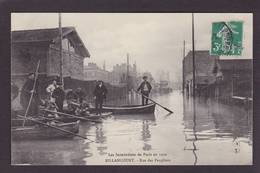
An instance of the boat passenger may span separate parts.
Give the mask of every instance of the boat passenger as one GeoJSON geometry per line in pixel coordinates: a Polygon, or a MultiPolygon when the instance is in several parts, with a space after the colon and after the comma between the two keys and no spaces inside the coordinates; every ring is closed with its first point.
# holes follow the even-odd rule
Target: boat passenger
{"type": "Polygon", "coordinates": [[[149,97],[150,92],[152,88],[151,84],[147,81],[147,76],[143,76],[143,81],[138,88],[137,91],[140,91],[141,89],[142,99],[142,105],[148,104],[148,99],[143,96],[149,97]]]}
{"type": "Polygon", "coordinates": [[[50,101],[55,102],[55,100],[53,96],[52,95],[54,90],[58,87],[57,84],[56,80],[52,80],[54,81],[46,88],[46,90],[49,95],[49,97],[50,101]]]}
{"type": "Polygon", "coordinates": [[[85,96],[85,94],[81,88],[80,87],[76,89],[75,94],[77,95],[78,103],[81,105],[83,102],[83,100],[85,96]]]}
{"type": "Polygon", "coordinates": [[[63,85],[62,87],[61,83],[59,83],[57,88],[53,91],[52,97],[56,98],[55,99],[55,104],[57,105],[58,109],[59,112],[63,112],[63,104],[65,97],[65,93],[63,89],[63,85]]]}
{"type": "Polygon", "coordinates": [[[38,114],[40,102],[39,89],[39,83],[38,79],[35,79],[35,77],[34,73],[30,73],[28,76],[28,79],[24,85],[21,92],[21,101],[20,101],[22,105],[26,110],[29,103],[31,95],[33,94],[30,106],[28,111],[28,115],[31,116],[37,116],[38,114]],[[35,87],[33,91],[34,81],[36,80],[35,87]]]}
{"type": "Polygon", "coordinates": [[[104,99],[106,99],[107,89],[103,83],[104,82],[100,80],[96,86],[93,93],[94,97],[95,103],[96,114],[101,114],[102,110],[103,102],[104,99]]]}

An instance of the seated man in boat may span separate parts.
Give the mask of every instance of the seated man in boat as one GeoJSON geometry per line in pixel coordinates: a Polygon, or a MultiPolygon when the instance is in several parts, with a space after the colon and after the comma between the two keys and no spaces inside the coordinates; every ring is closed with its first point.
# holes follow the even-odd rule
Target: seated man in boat
{"type": "Polygon", "coordinates": [[[63,104],[65,97],[65,93],[63,89],[63,85],[62,87],[61,83],[59,83],[58,87],[54,89],[56,90],[53,91],[52,97],[56,98],[55,99],[55,104],[57,105],[58,109],[59,112],[63,112],[63,104]]]}
{"type": "Polygon", "coordinates": [[[53,102],[49,101],[47,104],[47,105],[46,109],[51,111],[53,112],[47,112],[47,117],[54,118],[52,117],[58,118],[59,117],[57,113],[56,113],[58,109],[57,104],[56,106],[55,102],[53,102]]]}
{"type": "Polygon", "coordinates": [[[148,97],[149,97],[149,94],[152,88],[151,84],[147,81],[147,76],[143,76],[143,80],[144,80],[140,85],[137,90],[138,91],[139,91],[141,90],[141,94],[144,95],[143,97],[142,95],[142,105],[148,104],[148,99],[144,97],[145,96],[148,97]]]}
{"type": "Polygon", "coordinates": [[[95,103],[96,114],[101,114],[102,110],[103,102],[104,99],[106,99],[107,89],[103,83],[104,82],[100,80],[96,86],[93,93],[94,97],[95,103]]]}
{"type": "Polygon", "coordinates": [[[75,93],[77,96],[77,100],[80,105],[82,104],[85,97],[85,94],[81,88],[80,87],[76,89],[75,93]]]}
{"type": "Polygon", "coordinates": [[[68,112],[73,114],[78,106],[77,100],[78,98],[77,99],[77,94],[71,89],[67,89],[66,93],[67,107],[68,112]]]}

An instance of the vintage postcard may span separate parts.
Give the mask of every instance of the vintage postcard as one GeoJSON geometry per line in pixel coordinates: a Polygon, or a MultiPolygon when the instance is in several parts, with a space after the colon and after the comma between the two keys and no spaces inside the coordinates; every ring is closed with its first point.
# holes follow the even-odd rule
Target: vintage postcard
{"type": "Polygon", "coordinates": [[[253,13],[247,13],[11,13],[11,165],[18,165],[182,165],[253,165],[253,13]]]}

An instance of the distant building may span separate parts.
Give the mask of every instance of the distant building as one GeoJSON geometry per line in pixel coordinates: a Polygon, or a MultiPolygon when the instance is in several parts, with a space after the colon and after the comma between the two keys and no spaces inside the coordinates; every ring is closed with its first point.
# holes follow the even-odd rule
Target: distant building
{"type": "MultiPolygon", "coordinates": [[[[231,102],[235,98],[248,98],[252,99],[252,90],[253,86],[252,73],[253,75],[252,66],[253,64],[252,59],[238,59],[220,60],[219,57],[209,55],[209,51],[195,51],[195,88],[196,96],[200,97],[201,96],[208,98],[218,99],[227,103],[231,102]]],[[[192,52],[189,52],[187,56],[183,59],[183,70],[184,92],[187,95],[192,95],[192,52]]]]}
{"type": "Polygon", "coordinates": [[[232,59],[230,60],[219,60],[218,62],[219,66],[218,73],[219,74],[217,80],[215,84],[210,86],[211,88],[211,96],[217,97],[222,100],[228,101],[234,96],[252,98],[253,93],[253,63],[252,59],[232,59]]]}
{"type": "MultiPolygon", "coordinates": [[[[50,82],[49,79],[60,75],[60,51],[59,44],[60,46],[59,28],[53,28],[49,29],[24,30],[16,31],[12,31],[11,36],[11,79],[13,83],[21,89],[25,83],[27,79],[28,74],[35,72],[38,60],[40,60],[39,76],[41,83],[40,83],[42,94],[46,95],[45,88],[48,84],[50,82]]],[[[63,76],[73,79],[82,80],[83,78],[83,60],[87,57],[91,57],[87,49],[76,31],[74,27],[62,27],[63,38],[62,43],[63,67],[63,76]]],[[[16,102],[19,103],[20,95],[19,95],[16,102]]]]}
{"type": "MultiPolygon", "coordinates": [[[[210,52],[206,50],[197,50],[199,51],[195,51],[195,77],[196,75],[195,82],[195,88],[197,88],[197,92],[200,88],[203,88],[208,85],[215,82],[217,73],[213,72],[217,65],[217,62],[219,58],[218,56],[210,55],[210,52]]],[[[192,89],[193,77],[193,66],[192,51],[191,51],[184,57],[183,62],[183,78],[184,90],[187,95],[192,95],[193,87],[192,89]]]]}
{"type": "MultiPolygon", "coordinates": [[[[127,83],[127,64],[125,63],[121,64],[117,64],[112,68],[114,69],[110,72],[109,77],[110,83],[113,85],[126,85],[127,83]]],[[[137,71],[136,64],[132,64],[134,65],[129,65],[129,76],[128,81],[130,86],[131,84],[130,88],[136,85],[136,80],[135,80],[137,77],[137,71]]]]}
{"type": "Polygon", "coordinates": [[[106,68],[101,69],[101,68],[96,65],[98,64],[92,63],[88,63],[88,65],[86,66],[84,66],[84,80],[88,81],[101,80],[107,83],[110,83],[109,76],[109,72],[104,69],[106,68]]]}

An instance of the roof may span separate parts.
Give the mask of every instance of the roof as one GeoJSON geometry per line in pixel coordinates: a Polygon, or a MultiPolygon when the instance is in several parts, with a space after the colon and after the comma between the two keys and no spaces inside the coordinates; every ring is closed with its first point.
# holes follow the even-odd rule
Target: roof
{"type": "MultiPolygon", "coordinates": [[[[58,40],[59,38],[59,28],[47,28],[49,29],[44,29],[26,30],[12,31],[11,35],[12,37],[12,43],[17,43],[36,42],[54,42],[58,40]]],[[[84,57],[90,57],[89,51],[87,49],[76,31],[77,30],[73,27],[62,27],[62,33],[63,37],[70,34],[72,35],[74,42],[75,45],[79,50],[80,55],[84,57]]]]}
{"type": "MultiPolygon", "coordinates": [[[[202,73],[206,75],[211,75],[212,74],[212,70],[214,67],[216,63],[216,61],[219,57],[214,55],[210,55],[210,52],[207,50],[197,50],[193,53],[195,53],[195,64],[196,72],[198,73],[202,73]]],[[[187,73],[191,73],[193,68],[192,55],[192,51],[190,51],[185,57],[183,63],[184,61],[184,66],[186,74],[187,73]]]]}
{"type": "Polygon", "coordinates": [[[234,70],[232,69],[239,70],[252,70],[253,68],[253,63],[252,59],[229,59],[225,60],[219,60],[218,62],[220,66],[221,70],[234,70]]]}

